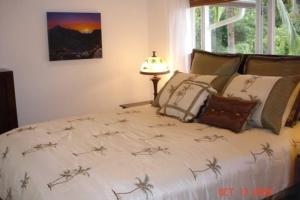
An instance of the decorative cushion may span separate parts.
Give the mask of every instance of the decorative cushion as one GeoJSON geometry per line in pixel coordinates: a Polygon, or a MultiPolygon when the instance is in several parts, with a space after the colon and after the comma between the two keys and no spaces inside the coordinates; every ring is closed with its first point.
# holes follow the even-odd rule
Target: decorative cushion
{"type": "Polygon", "coordinates": [[[176,71],[172,77],[170,79],[163,87],[158,94],[153,103],[153,106],[161,107],[165,105],[169,99],[171,94],[172,94],[177,87],[184,81],[188,80],[199,81],[209,84],[211,83],[213,86],[213,82],[217,81],[217,79],[218,79],[216,75],[201,75],[188,73],[184,73],[177,71],[176,71]]]}
{"type": "MultiPolygon", "coordinates": [[[[245,62],[244,69],[244,73],[247,74],[257,75],[264,76],[290,76],[298,74],[300,74],[300,56],[273,56],[275,55],[270,56],[252,55],[253,56],[248,56],[245,62]]],[[[291,112],[286,123],[286,126],[292,126],[296,124],[299,118],[300,112],[300,93],[299,93],[291,112]]]]}
{"type": "Polygon", "coordinates": [[[223,93],[223,96],[228,97],[238,97],[247,100],[258,100],[260,103],[255,111],[251,117],[250,124],[255,127],[261,127],[266,128],[271,130],[275,133],[279,134],[281,127],[285,123],[292,106],[296,99],[296,95],[299,90],[298,84],[300,79],[300,76],[289,76],[285,77],[273,76],[240,75],[235,75],[232,79],[228,84],[223,93]]]}
{"type": "Polygon", "coordinates": [[[230,76],[237,72],[238,69],[242,61],[242,55],[240,54],[220,54],[207,52],[202,50],[194,49],[193,52],[193,56],[191,69],[191,73],[199,74],[204,75],[213,75],[230,76]]]}
{"type": "Polygon", "coordinates": [[[291,56],[287,57],[281,56],[280,57],[274,56],[259,56],[255,55],[251,56],[249,55],[246,60],[245,62],[244,69],[244,73],[247,74],[257,75],[264,76],[290,76],[298,74],[300,74],[300,56],[291,56]]]}
{"type": "Polygon", "coordinates": [[[196,117],[200,109],[200,107],[204,105],[204,103],[209,95],[217,93],[217,91],[211,87],[208,83],[200,81],[193,81],[187,80],[180,83],[180,84],[172,94],[167,102],[163,107],[159,109],[159,113],[162,114],[175,117],[181,120],[186,122],[190,121],[196,117]]]}
{"type": "Polygon", "coordinates": [[[228,129],[234,132],[238,133],[245,129],[247,121],[256,105],[258,101],[249,101],[236,98],[228,98],[214,95],[209,98],[204,112],[199,116],[199,122],[218,127],[228,129]]]}

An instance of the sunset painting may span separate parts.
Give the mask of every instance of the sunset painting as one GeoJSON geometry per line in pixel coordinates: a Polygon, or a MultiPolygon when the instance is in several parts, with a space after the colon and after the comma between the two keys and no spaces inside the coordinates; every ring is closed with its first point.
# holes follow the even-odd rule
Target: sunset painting
{"type": "Polygon", "coordinates": [[[102,58],[102,46],[101,23],[101,13],[82,13],[60,12],[47,12],[48,32],[49,54],[50,61],[62,60],[81,59],[98,58],[102,58]]]}

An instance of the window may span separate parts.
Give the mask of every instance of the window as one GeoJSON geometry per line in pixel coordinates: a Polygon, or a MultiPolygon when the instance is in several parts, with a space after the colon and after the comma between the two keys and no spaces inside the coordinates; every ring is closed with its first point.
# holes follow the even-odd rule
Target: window
{"type": "Polygon", "coordinates": [[[196,20],[196,47],[198,48],[206,45],[206,50],[217,52],[228,52],[255,53],[255,28],[256,26],[255,21],[256,13],[255,9],[251,8],[224,7],[218,6],[210,6],[208,11],[208,15],[203,17],[209,17],[209,25],[208,29],[205,34],[205,41],[201,42],[201,28],[202,16],[201,14],[203,9],[199,7],[195,9],[196,20]]]}
{"type": "Polygon", "coordinates": [[[296,0],[281,0],[277,2],[277,7],[275,17],[275,54],[292,55],[300,55],[300,44],[299,46],[300,38],[300,24],[299,3],[300,1],[296,0]]]}
{"type": "Polygon", "coordinates": [[[195,24],[195,47],[214,52],[233,53],[260,53],[271,54],[300,55],[300,21],[299,6],[300,0],[241,0],[236,2],[228,3],[217,6],[206,6],[194,8],[195,24]]]}

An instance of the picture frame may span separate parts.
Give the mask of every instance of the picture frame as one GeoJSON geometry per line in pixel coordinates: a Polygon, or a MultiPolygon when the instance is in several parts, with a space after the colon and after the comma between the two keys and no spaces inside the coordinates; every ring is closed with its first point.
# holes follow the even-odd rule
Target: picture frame
{"type": "Polygon", "coordinates": [[[52,61],[64,60],[83,59],[102,58],[102,41],[101,18],[101,13],[89,13],[67,12],[47,12],[48,45],[49,47],[49,60],[52,61]]]}

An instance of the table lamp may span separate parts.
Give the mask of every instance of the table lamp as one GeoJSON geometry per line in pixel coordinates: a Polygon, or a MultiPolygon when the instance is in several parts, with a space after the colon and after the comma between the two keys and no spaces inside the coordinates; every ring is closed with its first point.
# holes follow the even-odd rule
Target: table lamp
{"type": "Polygon", "coordinates": [[[144,75],[153,75],[153,77],[151,79],[152,83],[153,81],[154,93],[154,100],[157,95],[157,86],[160,79],[161,78],[157,75],[161,75],[169,73],[169,70],[167,65],[163,58],[156,56],[156,52],[154,50],[153,53],[152,57],[148,57],[142,65],[140,69],[140,73],[144,75]]]}

